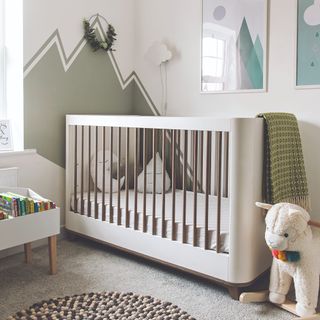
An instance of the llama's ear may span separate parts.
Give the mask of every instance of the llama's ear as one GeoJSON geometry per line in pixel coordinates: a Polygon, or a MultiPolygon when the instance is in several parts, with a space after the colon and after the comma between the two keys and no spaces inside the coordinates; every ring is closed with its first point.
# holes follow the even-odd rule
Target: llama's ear
{"type": "Polygon", "coordinates": [[[293,216],[301,213],[300,212],[300,211],[296,209],[290,208],[289,209],[289,216],[293,216]]]}
{"type": "Polygon", "coordinates": [[[262,208],[268,210],[272,208],[272,205],[270,204],[258,202],[256,202],[255,205],[260,208],[262,208]]]}
{"type": "Polygon", "coordinates": [[[293,208],[289,208],[289,216],[292,217],[297,216],[301,218],[305,221],[308,222],[310,220],[310,216],[309,215],[305,210],[301,210],[293,208]]]}

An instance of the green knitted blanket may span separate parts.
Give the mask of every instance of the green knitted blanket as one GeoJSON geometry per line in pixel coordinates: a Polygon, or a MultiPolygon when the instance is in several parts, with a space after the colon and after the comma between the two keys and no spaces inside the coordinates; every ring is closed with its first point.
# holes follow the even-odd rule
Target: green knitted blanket
{"type": "Polygon", "coordinates": [[[283,113],[264,113],[257,116],[264,118],[264,142],[265,146],[264,183],[265,202],[272,204],[280,202],[287,202],[296,204],[308,210],[310,209],[310,204],[307,181],[305,169],[301,142],[297,120],[293,114],[283,113]]]}

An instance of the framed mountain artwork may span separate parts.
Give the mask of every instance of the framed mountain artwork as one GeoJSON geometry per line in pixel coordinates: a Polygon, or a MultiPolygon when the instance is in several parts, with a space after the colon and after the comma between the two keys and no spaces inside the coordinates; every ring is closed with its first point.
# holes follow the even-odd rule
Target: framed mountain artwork
{"type": "Polygon", "coordinates": [[[297,0],[297,23],[296,68],[296,88],[319,88],[320,84],[320,0],[297,0]]]}
{"type": "Polygon", "coordinates": [[[268,0],[203,0],[201,64],[201,91],[205,93],[250,91],[254,92],[266,90],[267,43],[268,0]]]}

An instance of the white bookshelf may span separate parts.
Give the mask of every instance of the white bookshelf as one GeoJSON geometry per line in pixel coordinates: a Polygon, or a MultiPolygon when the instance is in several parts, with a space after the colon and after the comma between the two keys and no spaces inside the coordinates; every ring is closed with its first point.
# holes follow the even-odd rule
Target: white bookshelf
{"type": "MultiPolygon", "coordinates": [[[[8,219],[0,221],[0,250],[6,249],[21,245],[24,245],[26,261],[27,263],[31,263],[32,258],[31,243],[41,239],[48,238],[49,251],[50,271],[51,274],[55,274],[57,270],[57,261],[56,257],[57,251],[56,246],[57,236],[60,232],[60,209],[58,208],[48,210],[23,216],[8,219]]],[[[21,195],[40,199],[41,197],[30,189],[24,188],[16,188],[0,187],[0,192],[6,192],[10,191],[21,195]]]]}

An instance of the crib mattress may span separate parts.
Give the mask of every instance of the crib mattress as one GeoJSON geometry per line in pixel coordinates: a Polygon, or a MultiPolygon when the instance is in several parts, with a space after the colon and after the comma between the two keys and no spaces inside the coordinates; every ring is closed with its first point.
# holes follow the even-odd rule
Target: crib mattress
{"type": "MultiPolygon", "coordinates": [[[[173,195],[171,191],[165,194],[165,223],[166,237],[171,239],[173,229],[175,240],[182,241],[183,190],[176,190],[175,201],[175,222],[174,227],[172,221],[173,201],[173,195]]],[[[221,204],[220,244],[220,250],[223,252],[229,252],[229,199],[222,197],[221,204]]],[[[209,195],[208,239],[209,249],[216,250],[217,197],[209,195]]],[[[197,227],[196,238],[197,246],[204,247],[205,219],[205,194],[197,193],[197,227]]],[[[194,196],[193,192],[186,191],[186,243],[193,244],[193,212],[194,196]]],[[[125,218],[126,194],[124,190],[120,192],[121,211],[117,209],[118,193],[112,193],[112,202],[114,223],[116,223],[119,213],[120,217],[121,225],[125,225],[125,218]]],[[[156,225],[156,235],[160,236],[162,229],[162,194],[156,194],[155,201],[156,225]]],[[[147,233],[152,233],[152,229],[153,195],[148,193],[146,196],[147,233]]],[[[137,193],[137,222],[138,230],[143,231],[143,193],[137,193]]],[[[129,189],[128,196],[129,218],[129,227],[134,229],[134,191],[129,189]]],[[[97,192],[97,207],[98,219],[102,220],[102,192],[97,192]]],[[[95,200],[95,193],[90,191],[90,216],[94,218],[95,214],[94,206],[95,200]]],[[[88,192],[83,193],[83,214],[88,216],[88,192]]],[[[106,212],[106,221],[109,222],[110,194],[106,192],[105,196],[106,212]]],[[[81,194],[77,192],[77,211],[80,212],[81,204],[81,194]]],[[[74,195],[71,196],[71,209],[74,210],[74,195]]]]}

